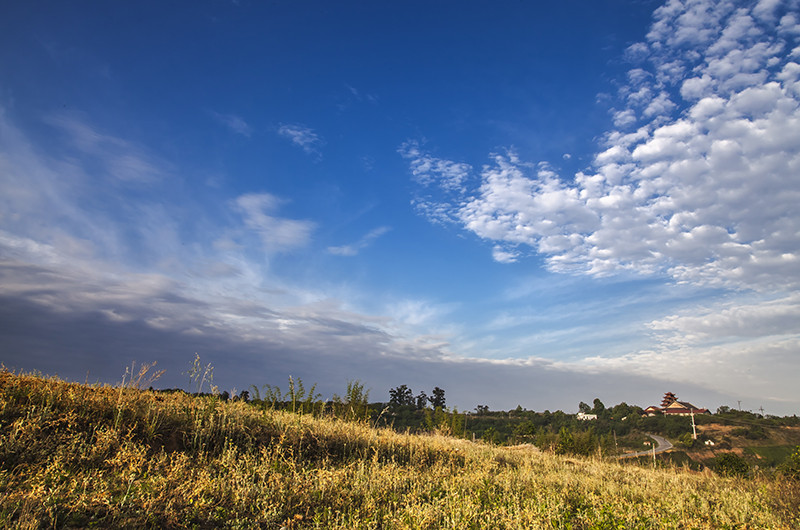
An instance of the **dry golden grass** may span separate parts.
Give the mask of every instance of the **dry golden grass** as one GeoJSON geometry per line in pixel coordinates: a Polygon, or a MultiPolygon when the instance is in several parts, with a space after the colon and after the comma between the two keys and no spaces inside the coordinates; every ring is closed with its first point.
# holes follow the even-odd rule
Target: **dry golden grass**
{"type": "Polygon", "coordinates": [[[369,428],[366,424],[273,411],[263,412],[242,402],[223,402],[213,397],[159,394],[128,388],[82,385],[1,370],[0,375],[0,526],[26,528],[64,527],[243,528],[643,528],[798,528],[796,484],[764,479],[728,479],[676,469],[652,469],[590,459],[570,459],[529,450],[495,448],[438,435],[416,436],[369,428]]]}

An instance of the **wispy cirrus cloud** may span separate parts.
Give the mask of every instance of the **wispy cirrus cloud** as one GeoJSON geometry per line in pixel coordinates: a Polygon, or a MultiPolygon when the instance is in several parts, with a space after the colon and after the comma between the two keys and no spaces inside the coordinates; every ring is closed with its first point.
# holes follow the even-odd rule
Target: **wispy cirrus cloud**
{"type": "Polygon", "coordinates": [[[212,116],[219,122],[235,133],[246,137],[250,138],[253,132],[252,128],[242,117],[235,114],[212,112],[212,116]]]}
{"type": "Polygon", "coordinates": [[[169,175],[169,164],[142,146],[130,141],[102,131],[82,116],[74,113],[59,113],[45,117],[45,122],[59,130],[65,135],[69,143],[89,162],[100,166],[105,176],[126,184],[150,184],[161,180],[169,175]]]}
{"type": "Polygon", "coordinates": [[[324,143],[317,133],[312,129],[306,126],[298,124],[283,124],[277,129],[278,134],[289,139],[292,143],[301,148],[305,152],[310,155],[321,156],[320,146],[324,143]]]}
{"type": "Polygon", "coordinates": [[[341,256],[354,256],[359,255],[360,251],[368,247],[376,240],[383,235],[391,230],[391,228],[387,226],[381,226],[370,231],[356,242],[351,244],[339,246],[328,246],[327,251],[331,254],[341,256]]]}
{"type": "Polygon", "coordinates": [[[265,250],[271,252],[278,252],[304,246],[309,242],[315,224],[311,221],[282,218],[274,215],[282,202],[278,197],[267,193],[249,193],[235,199],[234,204],[237,210],[243,215],[245,226],[258,234],[265,250]]]}

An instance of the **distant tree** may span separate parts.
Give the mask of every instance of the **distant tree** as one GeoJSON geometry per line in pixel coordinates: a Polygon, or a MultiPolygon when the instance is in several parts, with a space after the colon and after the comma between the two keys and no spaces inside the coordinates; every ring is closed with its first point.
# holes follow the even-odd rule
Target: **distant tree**
{"type": "Polygon", "coordinates": [[[717,411],[715,412],[718,414],[724,414],[730,412],[730,407],[725,405],[718,407],[717,411]]]}
{"type": "Polygon", "coordinates": [[[389,390],[390,397],[390,404],[395,408],[403,406],[415,406],[415,401],[413,395],[412,390],[404,384],[389,390]]]}
{"type": "Polygon", "coordinates": [[[228,391],[224,391],[220,394],[220,398],[224,401],[228,401],[230,399],[230,395],[228,391]]]}
{"type": "Polygon", "coordinates": [[[535,436],[536,432],[536,427],[533,422],[529,421],[523,421],[516,426],[513,431],[514,436],[521,439],[531,439],[535,436]]]}
{"type": "Polygon", "coordinates": [[[595,414],[601,414],[605,411],[605,407],[603,403],[601,402],[599,398],[595,398],[593,402],[594,408],[593,406],[592,412],[595,414]]]}
{"type": "Polygon", "coordinates": [[[610,409],[608,409],[613,419],[619,420],[633,415],[636,416],[640,416],[643,410],[639,407],[622,402],[622,403],[616,405],[610,409]]]}
{"type": "Polygon", "coordinates": [[[242,390],[239,395],[239,400],[243,401],[248,404],[250,397],[249,391],[245,390],[242,390]]]}
{"type": "Polygon", "coordinates": [[[590,413],[592,410],[590,406],[586,403],[581,401],[579,404],[579,412],[586,414],[590,413]]]}
{"type": "Polygon", "coordinates": [[[477,405],[475,409],[477,414],[482,415],[488,414],[489,410],[489,407],[485,405],[477,405]]]}
{"type": "Polygon", "coordinates": [[[439,408],[444,409],[446,401],[445,400],[445,391],[437,386],[432,390],[432,396],[428,398],[433,408],[435,409],[439,408]]]}
{"type": "Polygon", "coordinates": [[[416,398],[416,408],[420,410],[424,410],[427,406],[428,400],[429,399],[427,395],[424,391],[421,391],[419,395],[416,398]]]}
{"type": "Polygon", "coordinates": [[[574,448],[574,439],[573,435],[571,431],[565,427],[561,427],[559,431],[555,449],[555,454],[569,454],[573,452],[574,448]]]}
{"type": "Polygon", "coordinates": [[[485,441],[492,444],[498,444],[501,440],[501,436],[499,432],[493,427],[488,427],[484,432],[482,438],[485,441]]]}

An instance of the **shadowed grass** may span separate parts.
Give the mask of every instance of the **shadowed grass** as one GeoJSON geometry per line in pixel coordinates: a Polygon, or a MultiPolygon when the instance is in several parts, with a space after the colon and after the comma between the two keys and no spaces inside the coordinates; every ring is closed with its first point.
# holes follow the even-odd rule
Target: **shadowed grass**
{"type": "Polygon", "coordinates": [[[365,424],[257,409],[242,402],[224,402],[212,396],[194,397],[182,393],[162,394],[129,388],[82,385],[1,370],[0,375],[0,525],[32,528],[65,527],[338,528],[797,528],[797,487],[791,482],[730,479],[676,469],[659,470],[588,459],[568,459],[538,452],[485,446],[442,436],[412,436],[369,427],[365,424]]]}

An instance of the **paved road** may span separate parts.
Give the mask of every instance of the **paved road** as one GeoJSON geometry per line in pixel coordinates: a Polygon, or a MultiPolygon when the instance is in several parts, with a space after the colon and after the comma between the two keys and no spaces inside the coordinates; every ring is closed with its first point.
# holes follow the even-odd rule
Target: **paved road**
{"type": "MultiPolygon", "coordinates": [[[[651,434],[647,434],[657,445],[655,451],[656,454],[662,453],[672,448],[673,446],[669,441],[662,437],[657,435],[651,434]]],[[[635,457],[652,455],[653,452],[652,449],[648,449],[648,450],[624,454],[619,456],[618,458],[631,458],[635,457]]]]}

